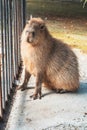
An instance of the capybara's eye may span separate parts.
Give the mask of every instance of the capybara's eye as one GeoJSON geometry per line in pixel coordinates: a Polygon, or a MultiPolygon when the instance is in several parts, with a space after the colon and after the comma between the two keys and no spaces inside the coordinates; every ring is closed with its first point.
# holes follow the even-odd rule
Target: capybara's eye
{"type": "Polygon", "coordinates": [[[35,32],[33,30],[32,34],[34,38],[35,35],[35,32]]]}
{"type": "Polygon", "coordinates": [[[41,26],[40,24],[40,29],[43,30],[44,30],[45,26],[42,24],[41,26]]]}

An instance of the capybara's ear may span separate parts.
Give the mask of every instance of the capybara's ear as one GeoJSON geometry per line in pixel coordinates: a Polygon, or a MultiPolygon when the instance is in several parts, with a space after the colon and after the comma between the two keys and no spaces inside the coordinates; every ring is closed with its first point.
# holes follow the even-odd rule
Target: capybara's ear
{"type": "Polygon", "coordinates": [[[30,20],[33,18],[32,13],[30,16],[30,20]]]}
{"type": "Polygon", "coordinates": [[[43,24],[40,24],[40,30],[44,30],[45,28],[45,24],[41,23],[43,24]]]}

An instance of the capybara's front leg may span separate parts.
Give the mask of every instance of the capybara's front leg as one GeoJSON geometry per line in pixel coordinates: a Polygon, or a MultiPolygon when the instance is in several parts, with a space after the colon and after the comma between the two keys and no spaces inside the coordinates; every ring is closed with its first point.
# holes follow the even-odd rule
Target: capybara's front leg
{"type": "Polygon", "coordinates": [[[19,90],[20,88],[22,92],[24,90],[27,88],[27,84],[31,75],[30,74],[25,68],[25,75],[23,84],[20,86],[19,85],[17,89],[19,90]]]}
{"type": "Polygon", "coordinates": [[[43,78],[41,74],[37,74],[36,81],[36,85],[34,94],[30,96],[30,97],[34,99],[34,100],[38,98],[41,99],[42,93],[41,94],[42,84],[42,78],[43,78]]]}

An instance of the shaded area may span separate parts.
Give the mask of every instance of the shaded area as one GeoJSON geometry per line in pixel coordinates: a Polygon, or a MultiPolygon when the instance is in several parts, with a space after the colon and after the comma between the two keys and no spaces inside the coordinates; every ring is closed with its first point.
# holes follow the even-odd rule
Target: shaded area
{"type": "Polygon", "coordinates": [[[6,102],[6,108],[7,109],[3,110],[3,117],[0,121],[0,130],[5,130],[9,117],[12,109],[12,105],[13,105],[16,92],[15,87],[15,85],[11,91],[11,95],[9,96],[8,97],[8,102],[6,102]]]}

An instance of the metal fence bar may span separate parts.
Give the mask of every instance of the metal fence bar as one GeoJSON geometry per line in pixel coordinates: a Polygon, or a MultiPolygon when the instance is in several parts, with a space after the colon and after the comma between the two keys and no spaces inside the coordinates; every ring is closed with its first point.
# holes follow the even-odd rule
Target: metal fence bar
{"type": "MultiPolygon", "coordinates": [[[[10,68],[9,67],[10,66],[10,57],[9,57],[10,49],[9,49],[9,34],[10,32],[9,32],[9,6],[8,6],[8,0],[5,0],[6,3],[5,7],[6,7],[6,11],[7,13],[6,13],[6,28],[7,30],[6,30],[6,41],[7,43],[5,43],[7,47],[6,49],[7,50],[7,56],[6,59],[7,61],[6,62],[7,64],[6,64],[6,73],[8,77],[7,79],[9,79],[7,80],[7,85],[6,86],[7,86],[7,90],[9,90],[7,91],[7,99],[9,94],[10,94],[10,68]]],[[[8,99],[7,100],[8,100],[8,99]]]]}
{"type": "Polygon", "coordinates": [[[12,80],[13,82],[12,77],[12,64],[13,66],[12,61],[12,54],[13,56],[12,47],[12,11],[11,13],[12,9],[12,5],[11,0],[8,0],[8,8],[9,6],[8,11],[8,15],[9,13],[8,18],[8,35],[9,33],[8,37],[9,51],[9,77],[10,81],[9,79],[10,82],[8,87],[8,91],[9,93],[7,94],[10,94],[10,87],[12,90],[12,80]]]}
{"type": "Polygon", "coordinates": [[[20,49],[20,38],[21,32],[24,26],[25,22],[25,0],[0,0],[0,42],[1,40],[0,47],[1,51],[0,64],[1,65],[0,72],[0,105],[0,117],[4,116],[2,110],[6,108],[6,103],[8,100],[8,95],[12,94],[10,90],[13,89],[12,84],[18,73],[18,71],[20,64],[21,60],[20,49]]]}
{"type": "Polygon", "coordinates": [[[23,17],[22,22],[22,27],[23,29],[26,21],[26,15],[25,14],[26,10],[25,12],[26,8],[26,0],[21,0],[21,6],[22,12],[21,10],[22,14],[22,19],[23,17]]]}
{"type": "Polygon", "coordinates": [[[6,82],[5,77],[5,56],[4,58],[5,52],[5,47],[4,43],[5,39],[4,40],[5,34],[4,27],[5,29],[4,24],[4,20],[2,19],[6,19],[5,18],[4,14],[5,16],[3,7],[4,5],[4,1],[1,0],[1,45],[2,49],[1,47],[2,51],[1,49],[2,53],[2,74],[1,72],[2,76],[1,74],[2,78],[2,81],[1,79],[2,83],[2,87],[1,85],[2,89],[2,106],[4,110],[5,106],[5,80],[6,82]]]}

